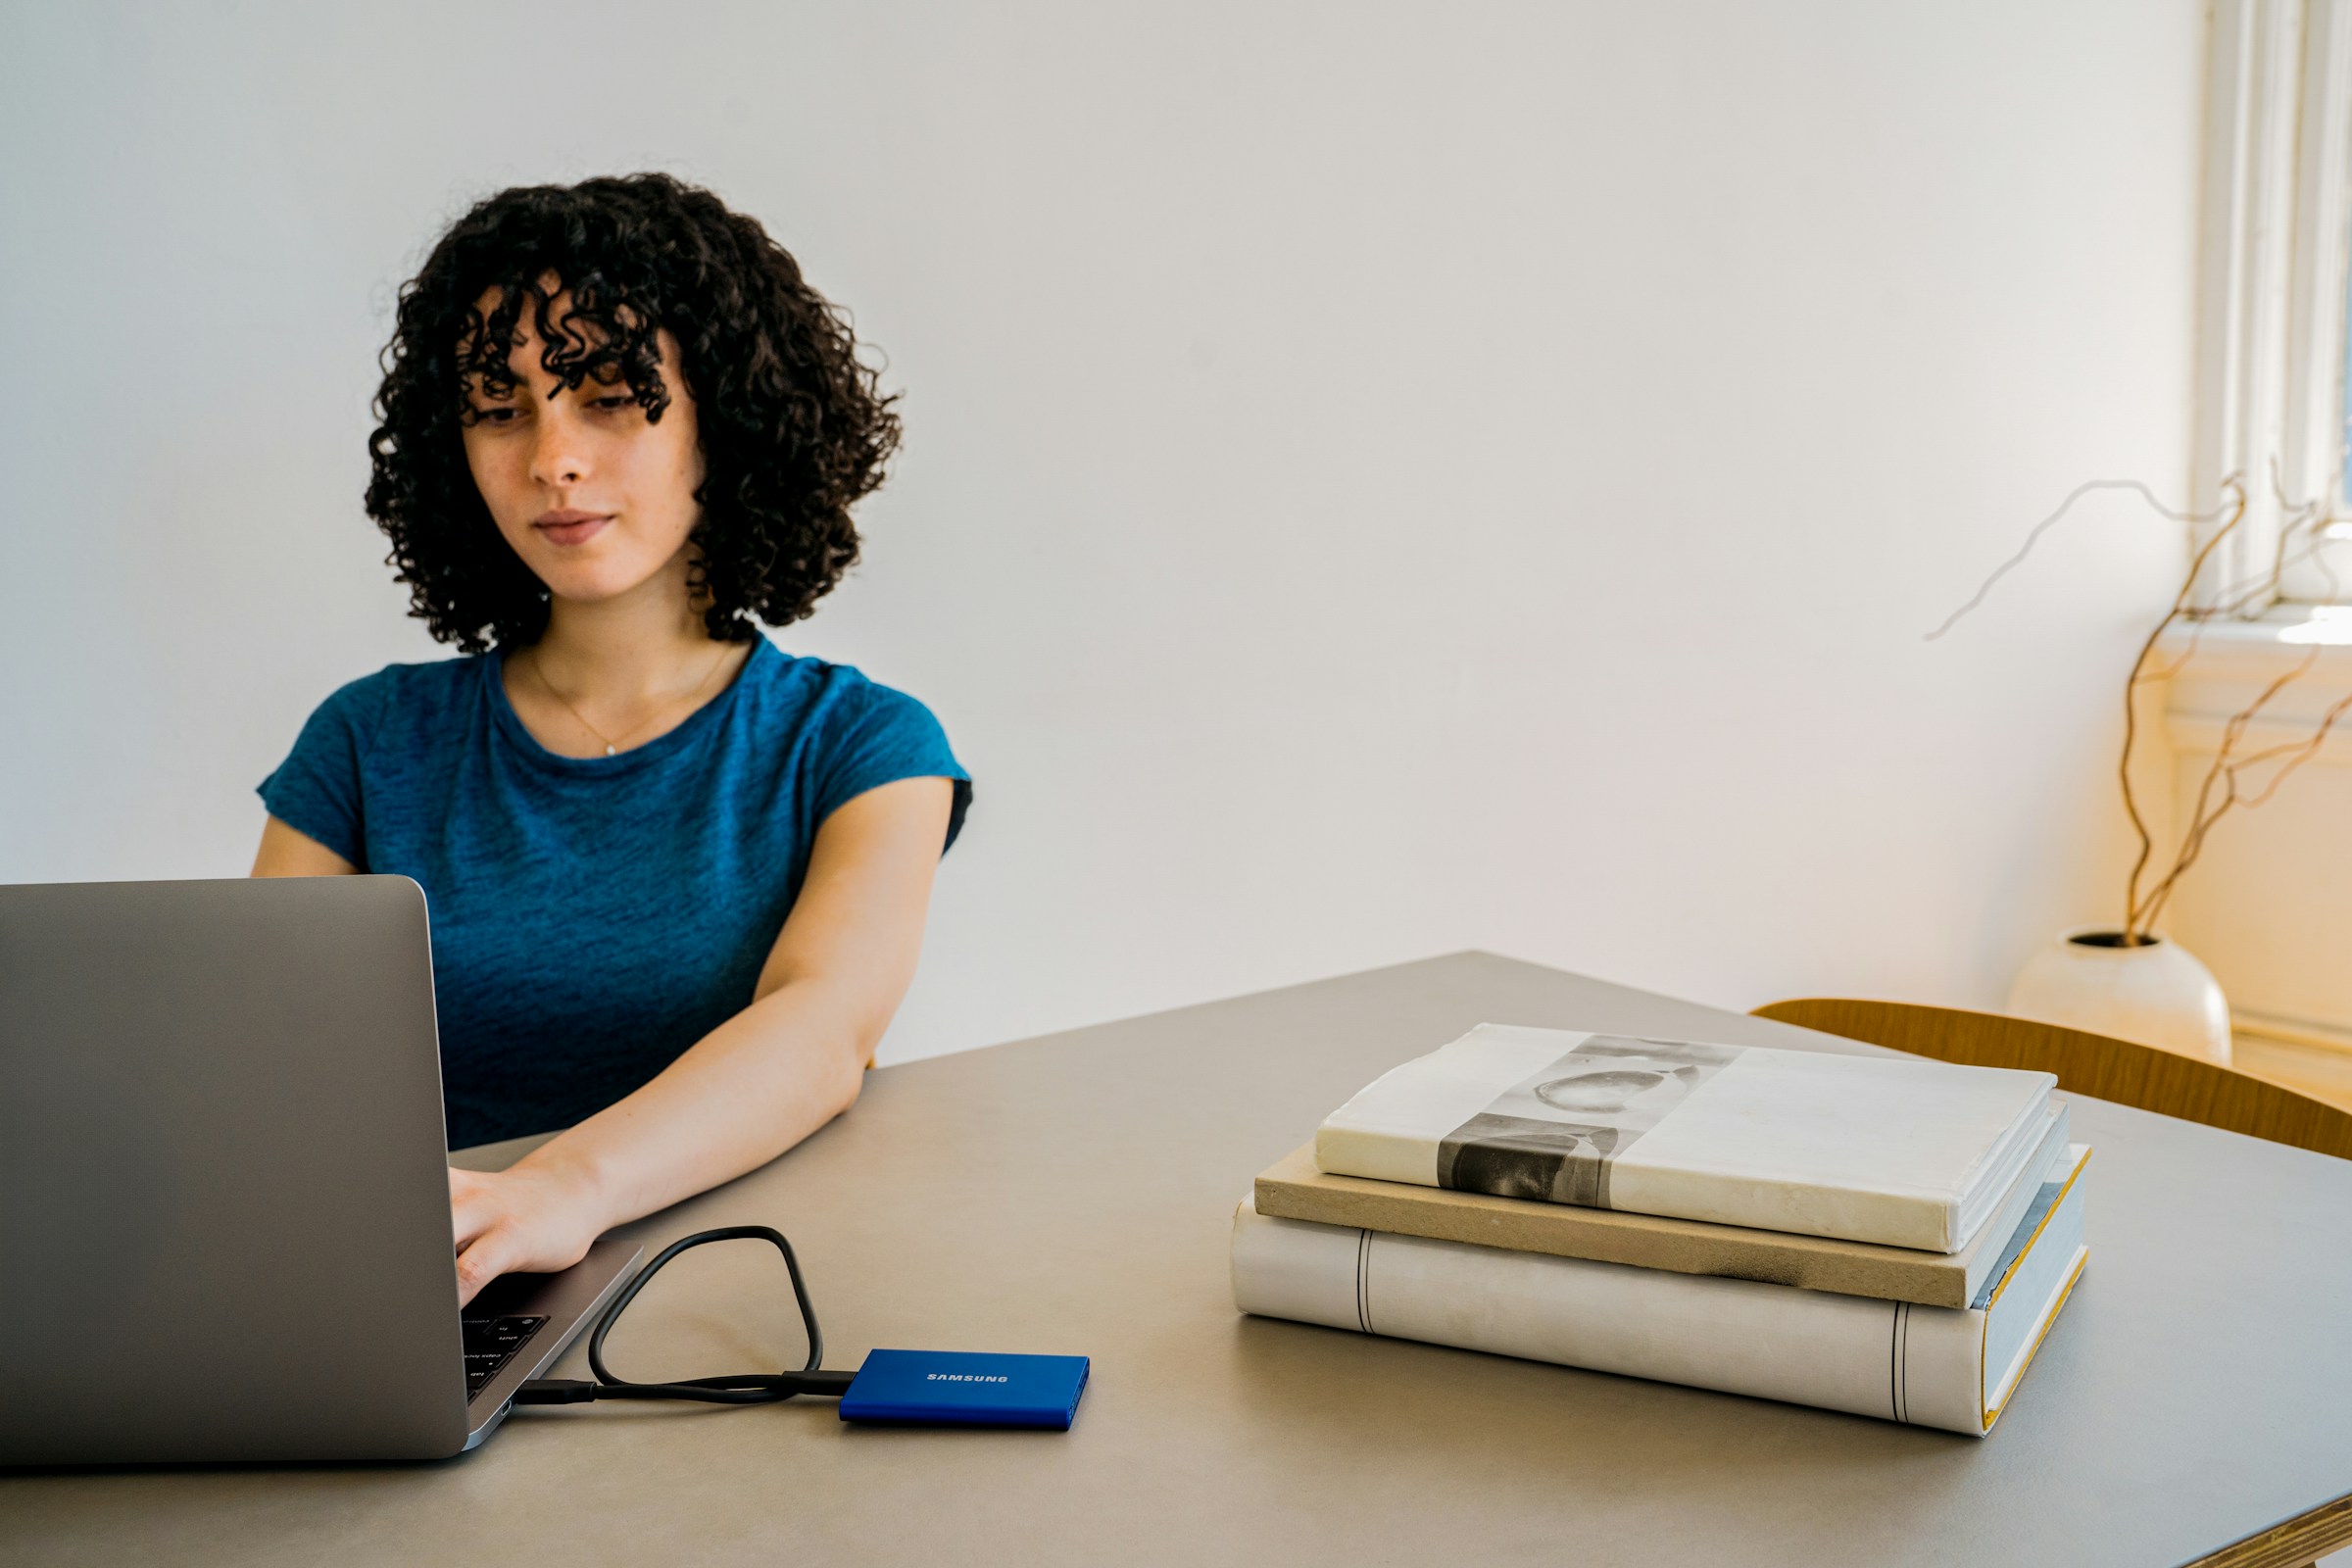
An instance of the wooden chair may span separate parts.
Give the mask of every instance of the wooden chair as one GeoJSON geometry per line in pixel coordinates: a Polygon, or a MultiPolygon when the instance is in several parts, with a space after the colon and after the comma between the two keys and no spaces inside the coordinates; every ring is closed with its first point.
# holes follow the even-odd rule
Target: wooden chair
{"type": "Polygon", "coordinates": [[[1946,1061],[2052,1072],[2061,1089],[2345,1158],[2352,1158],[2352,1113],[2232,1069],[2135,1043],[2017,1017],[1907,1004],[1841,999],[1806,999],[1778,1002],[1752,1009],[1759,1016],[1946,1061]]]}

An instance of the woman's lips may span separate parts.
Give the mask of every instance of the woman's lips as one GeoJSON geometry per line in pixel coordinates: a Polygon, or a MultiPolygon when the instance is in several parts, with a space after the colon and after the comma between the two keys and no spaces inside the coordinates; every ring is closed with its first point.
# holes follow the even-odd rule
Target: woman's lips
{"type": "Polygon", "coordinates": [[[561,547],[572,547],[582,544],[599,532],[612,520],[612,515],[567,512],[550,513],[535,520],[533,526],[544,538],[561,547]]]}

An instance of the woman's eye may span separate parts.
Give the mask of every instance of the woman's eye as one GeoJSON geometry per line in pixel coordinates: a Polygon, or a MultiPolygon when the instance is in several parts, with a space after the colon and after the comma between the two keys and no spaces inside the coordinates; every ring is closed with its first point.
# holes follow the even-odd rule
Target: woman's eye
{"type": "Polygon", "coordinates": [[[484,409],[479,407],[473,411],[476,423],[498,425],[510,422],[517,416],[516,411],[510,407],[501,406],[484,409]]]}
{"type": "Polygon", "coordinates": [[[611,412],[635,405],[636,399],[631,395],[611,395],[591,400],[590,407],[611,412]]]}

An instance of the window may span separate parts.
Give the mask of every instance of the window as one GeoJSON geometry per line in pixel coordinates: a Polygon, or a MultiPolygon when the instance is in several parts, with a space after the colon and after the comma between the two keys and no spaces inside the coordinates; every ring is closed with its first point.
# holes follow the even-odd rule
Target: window
{"type": "Polygon", "coordinates": [[[2200,512],[2219,508],[2228,476],[2245,476],[2248,515],[2220,553],[2203,588],[2207,605],[2221,604],[2233,584],[2240,612],[2259,613],[2276,600],[2352,603],[2352,410],[2345,393],[2352,351],[2352,0],[2217,0],[2213,12],[2203,223],[2195,469],[2200,512]]]}

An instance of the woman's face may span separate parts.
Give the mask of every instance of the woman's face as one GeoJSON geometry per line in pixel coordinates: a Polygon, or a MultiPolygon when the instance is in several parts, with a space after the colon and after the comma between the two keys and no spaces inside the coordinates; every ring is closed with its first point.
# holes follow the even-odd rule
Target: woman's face
{"type": "MultiPolygon", "coordinates": [[[[465,392],[474,412],[462,433],[469,469],[494,520],[509,544],[558,600],[590,603],[619,598],[666,574],[685,581],[687,540],[701,515],[694,495],[705,475],[695,408],[686,390],[676,341],[666,329],[658,333],[662,372],[670,400],[659,423],[649,421],[625,381],[588,377],[576,388],[566,388],[541,365],[543,346],[525,310],[508,365],[514,384],[504,396],[474,381],[465,392]]],[[[551,303],[550,319],[561,323],[569,308],[569,295],[558,294],[551,303]]],[[[500,300],[495,288],[475,305],[485,318],[500,300]]]]}

